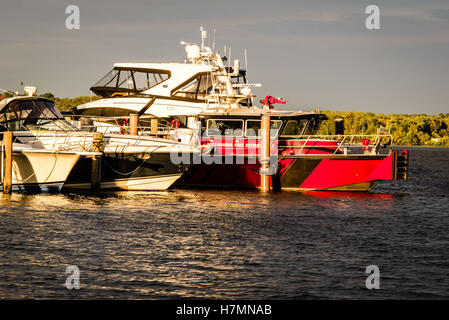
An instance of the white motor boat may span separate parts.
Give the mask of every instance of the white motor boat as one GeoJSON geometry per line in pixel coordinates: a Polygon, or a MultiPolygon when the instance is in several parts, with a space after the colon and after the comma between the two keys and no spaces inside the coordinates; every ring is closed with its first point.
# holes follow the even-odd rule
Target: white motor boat
{"type": "MultiPolygon", "coordinates": [[[[59,154],[84,154],[74,166],[64,183],[64,188],[73,189],[88,189],[91,185],[91,153],[94,141],[93,132],[79,130],[66,121],[63,116],[50,100],[41,97],[31,96],[19,96],[0,100],[0,131],[13,131],[14,142],[25,145],[33,150],[38,150],[42,153],[59,154]]],[[[101,189],[149,190],[166,190],[180,177],[187,168],[188,164],[179,164],[171,162],[171,153],[176,152],[193,153],[196,149],[190,145],[155,137],[136,135],[105,134],[103,140],[101,189]]]]}

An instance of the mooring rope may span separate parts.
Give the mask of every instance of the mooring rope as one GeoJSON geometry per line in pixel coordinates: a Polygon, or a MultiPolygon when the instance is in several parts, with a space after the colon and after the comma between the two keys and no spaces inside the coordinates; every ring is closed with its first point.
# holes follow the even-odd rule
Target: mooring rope
{"type": "Polygon", "coordinates": [[[166,146],[160,146],[158,147],[149,153],[149,154],[148,158],[144,159],[141,164],[137,165],[139,166],[137,167],[131,171],[126,173],[120,172],[116,170],[110,165],[109,165],[105,159],[105,157],[103,157],[103,163],[110,169],[114,172],[118,174],[123,176],[127,176],[132,174],[140,169],[147,161],[147,160],[151,158],[152,153],[156,151],[156,150],[164,147],[166,146]]]}

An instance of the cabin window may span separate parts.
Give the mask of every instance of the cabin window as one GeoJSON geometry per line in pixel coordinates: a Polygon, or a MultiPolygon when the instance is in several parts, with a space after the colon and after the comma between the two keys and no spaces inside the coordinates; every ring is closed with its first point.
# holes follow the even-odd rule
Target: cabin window
{"type": "Polygon", "coordinates": [[[303,134],[304,129],[306,126],[308,121],[306,119],[302,120],[289,120],[285,126],[285,127],[282,132],[281,135],[288,136],[298,136],[303,134]]]}
{"type": "Polygon", "coordinates": [[[135,88],[140,91],[149,89],[162,82],[168,79],[168,74],[160,73],[155,73],[141,72],[137,71],[132,74],[135,85],[135,88]]]}
{"type": "Polygon", "coordinates": [[[167,80],[170,76],[168,71],[160,70],[156,70],[152,71],[144,69],[140,69],[130,68],[126,69],[122,68],[115,68],[94,85],[91,89],[93,92],[101,96],[106,97],[114,96],[118,94],[138,93],[149,89],[167,80]]]}
{"type": "MultiPolygon", "coordinates": [[[[261,121],[259,120],[247,120],[246,123],[246,136],[249,137],[259,137],[260,135],[261,121]]],[[[270,136],[276,136],[282,124],[282,120],[271,120],[271,124],[270,136]]]]}
{"type": "Polygon", "coordinates": [[[205,100],[206,99],[206,95],[210,93],[212,89],[212,79],[209,73],[201,76],[199,85],[197,99],[201,100],[205,100]]]}
{"type": "Polygon", "coordinates": [[[132,90],[140,91],[144,91],[155,86],[160,83],[168,79],[168,74],[166,74],[155,72],[147,72],[128,70],[120,70],[117,79],[117,88],[122,88],[132,90]]]}
{"type": "Polygon", "coordinates": [[[200,78],[198,77],[189,82],[178,90],[176,91],[175,96],[180,97],[192,99],[196,99],[197,92],[198,90],[198,86],[200,82],[200,78]]]}
{"type": "Polygon", "coordinates": [[[205,100],[207,95],[212,89],[212,79],[210,74],[204,74],[195,78],[183,86],[174,93],[175,96],[185,98],[197,100],[205,100]]]}
{"type": "Polygon", "coordinates": [[[314,135],[318,130],[321,123],[321,120],[317,118],[313,118],[309,120],[307,126],[305,130],[304,135],[314,135]]]}
{"type": "Polygon", "coordinates": [[[207,136],[243,136],[243,120],[227,120],[209,119],[207,122],[207,136]]]}

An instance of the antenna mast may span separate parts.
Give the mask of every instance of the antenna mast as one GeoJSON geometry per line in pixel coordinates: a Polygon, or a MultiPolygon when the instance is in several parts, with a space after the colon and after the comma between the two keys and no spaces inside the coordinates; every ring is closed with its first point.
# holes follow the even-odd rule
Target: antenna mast
{"type": "Polygon", "coordinates": [[[248,75],[247,58],[247,50],[245,47],[244,52],[245,62],[246,75],[245,77],[247,85],[248,83],[248,79],[247,75],[248,75]]]}
{"type": "Polygon", "coordinates": [[[202,25],[200,28],[201,32],[201,39],[202,37],[201,48],[205,47],[204,46],[204,43],[207,38],[207,31],[203,29],[202,25]]]}

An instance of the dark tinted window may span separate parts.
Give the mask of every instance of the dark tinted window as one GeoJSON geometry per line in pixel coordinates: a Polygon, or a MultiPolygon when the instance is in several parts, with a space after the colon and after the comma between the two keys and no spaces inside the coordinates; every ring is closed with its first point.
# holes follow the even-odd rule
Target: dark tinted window
{"type": "Polygon", "coordinates": [[[209,119],[207,122],[207,135],[212,136],[226,136],[224,135],[233,136],[243,136],[243,120],[221,120],[209,119]]]}
{"type": "Polygon", "coordinates": [[[302,134],[307,124],[307,120],[288,120],[287,124],[286,125],[281,134],[282,135],[294,136],[302,134]]]}

